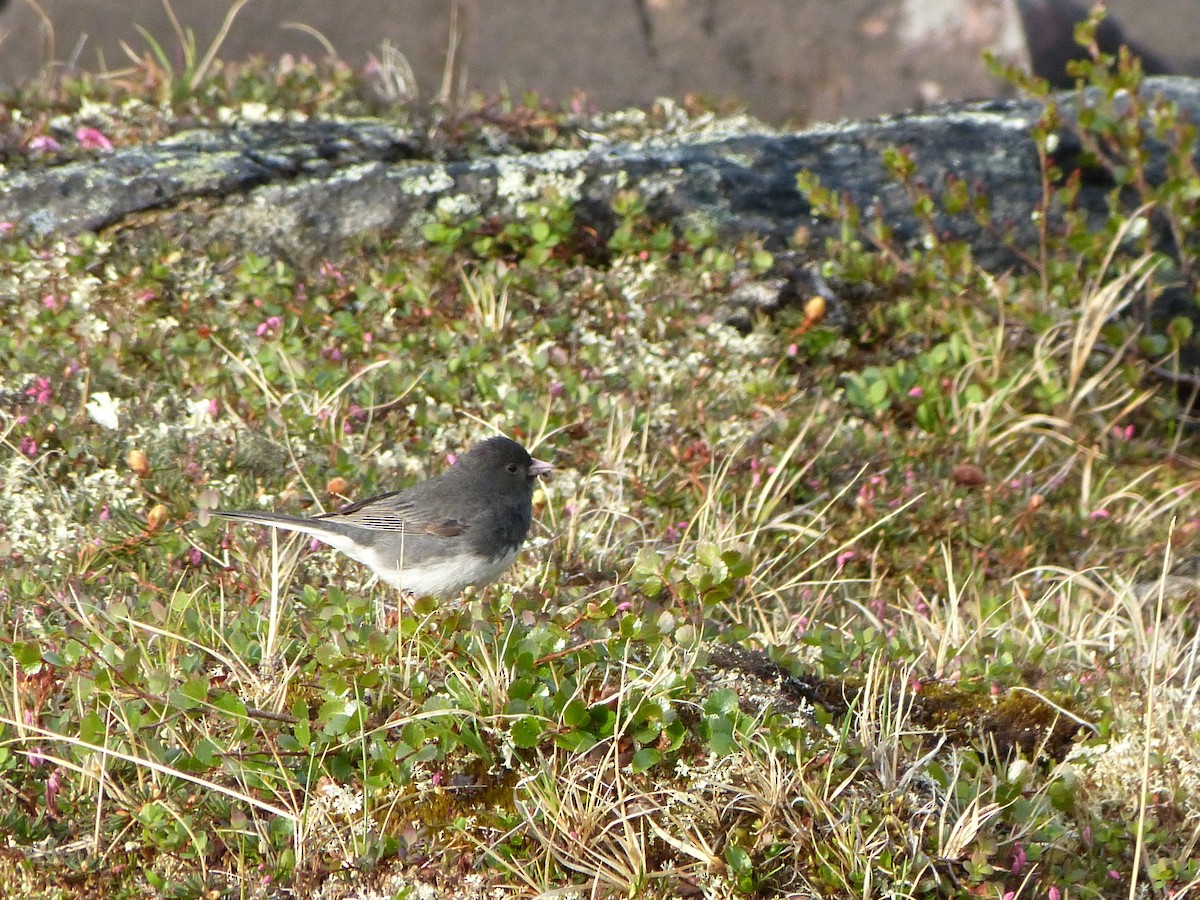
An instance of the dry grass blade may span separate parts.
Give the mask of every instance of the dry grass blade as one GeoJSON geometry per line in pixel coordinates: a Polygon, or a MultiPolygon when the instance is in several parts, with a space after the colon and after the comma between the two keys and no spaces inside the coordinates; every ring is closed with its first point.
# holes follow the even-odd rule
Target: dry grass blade
{"type": "MultiPolygon", "coordinates": [[[[299,814],[263,800],[250,794],[239,792],[219,783],[164,765],[153,760],[94,744],[0,715],[0,723],[7,725],[20,735],[19,742],[28,743],[35,737],[63,743],[75,748],[122,760],[138,767],[189,783],[224,796],[232,800],[281,817],[293,822],[299,822],[299,814]]],[[[56,759],[56,763],[69,767],[85,776],[94,777],[91,772],[66,760],[56,759]]]]}

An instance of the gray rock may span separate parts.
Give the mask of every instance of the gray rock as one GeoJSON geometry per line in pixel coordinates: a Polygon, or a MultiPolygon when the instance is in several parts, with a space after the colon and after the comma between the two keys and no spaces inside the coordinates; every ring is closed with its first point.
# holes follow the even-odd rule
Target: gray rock
{"type": "MultiPolygon", "coordinates": [[[[611,200],[623,188],[640,190],[652,219],[683,229],[696,224],[730,238],[755,235],[779,251],[800,231],[816,253],[839,224],[815,216],[796,186],[796,173],[808,169],[826,186],[889,224],[899,245],[918,243],[924,233],[905,188],[885,173],[880,154],[888,147],[905,147],[915,163],[914,181],[937,191],[955,178],[991,199],[991,222],[985,227],[966,215],[935,217],[940,237],[969,241],[980,264],[998,270],[1020,261],[1012,247],[1033,248],[1038,236],[1030,217],[1042,197],[1041,174],[1029,129],[1042,108],[1036,101],[1015,100],[946,106],[932,112],[783,133],[735,119],[692,134],[683,130],[635,143],[593,145],[592,149],[502,156],[447,163],[420,161],[413,137],[375,120],[197,129],[151,145],[125,149],[54,167],[11,172],[0,177],[0,217],[27,234],[43,236],[87,230],[168,230],[203,248],[216,241],[233,251],[246,250],[303,261],[336,255],[350,243],[380,233],[419,242],[423,225],[435,220],[515,215],[522,203],[550,192],[575,203],[578,223],[605,235],[615,227],[611,200]]],[[[1200,121],[1200,80],[1171,77],[1148,80],[1146,91],[1164,93],[1194,121],[1200,121]]],[[[1111,182],[1103,171],[1088,171],[1078,195],[1078,206],[1099,222],[1107,216],[1111,182]]],[[[1065,171],[1075,167],[1081,146],[1070,131],[1064,128],[1056,155],[1065,171]]],[[[1152,178],[1164,172],[1166,147],[1151,141],[1146,146],[1152,178]]],[[[1075,95],[1059,98],[1069,119],[1075,95]]]]}

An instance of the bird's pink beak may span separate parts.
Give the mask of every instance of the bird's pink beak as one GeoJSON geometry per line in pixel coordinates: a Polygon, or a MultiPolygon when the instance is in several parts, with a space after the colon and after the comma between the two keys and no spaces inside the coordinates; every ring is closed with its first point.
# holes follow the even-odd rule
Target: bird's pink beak
{"type": "Polygon", "coordinates": [[[554,466],[546,462],[535,459],[533,459],[530,469],[531,476],[536,477],[547,474],[553,470],[554,466]]]}

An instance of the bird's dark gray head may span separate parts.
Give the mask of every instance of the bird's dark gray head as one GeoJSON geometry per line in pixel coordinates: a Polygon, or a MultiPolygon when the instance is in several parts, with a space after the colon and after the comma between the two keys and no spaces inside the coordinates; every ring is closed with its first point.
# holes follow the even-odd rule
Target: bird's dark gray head
{"type": "Polygon", "coordinates": [[[532,489],[532,485],[538,476],[548,473],[553,467],[549,464],[535,459],[518,443],[504,436],[496,436],[477,444],[452,467],[463,474],[482,475],[500,484],[508,483],[532,489]]]}

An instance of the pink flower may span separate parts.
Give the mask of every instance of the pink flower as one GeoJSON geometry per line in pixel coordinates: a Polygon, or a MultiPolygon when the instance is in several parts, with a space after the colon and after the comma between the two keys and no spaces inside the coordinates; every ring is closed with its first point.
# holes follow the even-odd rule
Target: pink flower
{"type": "Polygon", "coordinates": [[[37,152],[47,151],[51,152],[60,150],[61,146],[56,140],[48,135],[36,135],[27,143],[27,150],[37,152]]]}
{"type": "Polygon", "coordinates": [[[277,333],[283,323],[279,316],[271,316],[257,326],[256,333],[259,337],[272,336],[277,333]]]}
{"type": "Polygon", "coordinates": [[[98,517],[101,522],[107,522],[110,518],[111,514],[109,505],[106,501],[100,508],[98,517]]]}
{"type": "Polygon", "coordinates": [[[25,389],[25,394],[33,399],[37,405],[46,405],[51,399],[53,394],[50,381],[46,378],[40,376],[35,379],[33,385],[25,389]]]}
{"type": "Polygon", "coordinates": [[[679,540],[686,531],[688,524],[687,522],[679,522],[679,523],[668,525],[665,536],[668,541],[675,542],[679,540]]]}
{"type": "Polygon", "coordinates": [[[114,147],[109,139],[96,128],[82,126],[75,131],[75,136],[84,150],[98,150],[111,151],[114,147]]]}
{"type": "Polygon", "coordinates": [[[1114,425],[1111,429],[1110,434],[1115,440],[1129,442],[1135,434],[1135,428],[1131,423],[1123,428],[1118,425],[1114,425]]]}
{"type": "Polygon", "coordinates": [[[797,343],[792,343],[787,346],[786,352],[787,357],[797,357],[799,350],[797,343]]]}
{"type": "Polygon", "coordinates": [[[1051,886],[1048,890],[1047,894],[1048,900],[1061,900],[1062,896],[1062,890],[1055,886],[1051,886]]]}
{"type": "Polygon", "coordinates": [[[1111,517],[1111,513],[1105,509],[1099,509],[1091,512],[1089,518],[1093,520],[1107,519],[1111,517]]]}
{"type": "Polygon", "coordinates": [[[28,458],[32,459],[37,455],[38,445],[36,441],[31,437],[27,436],[22,438],[19,446],[20,452],[28,458]]]}
{"type": "Polygon", "coordinates": [[[846,550],[836,556],[836,568],[838,571],[842,570],[846,563],[853,559],[856,555],[855,551],[851,550],[846,550]]]}
{"type": "Polygon", "coordinates": [[[1013,875],[1019,875],[1025,866],[1027,859],[1027,854],[1019,841],[1013,846],[1010,868],[1013,875]]]}
{"type": "Polygon", "coordinates": [[[15,226],[13,222],[5,220],[0,220],[0,235],[7,234],[13,231],[15,226]]]}
{"type": "Polygon", "coordinates": [[[923,397],[924,393],[924,389],[919,386],[914,386],[908,390],[908,397],[916,399],[923,397]]]}
{"type": "Polygon", "coordinates": [[[46,805],[53,812],[56,807],[56,799],[62,785],[61,770],[57,767],[51,774],[46,784],[45,793],[46,805]]]}

